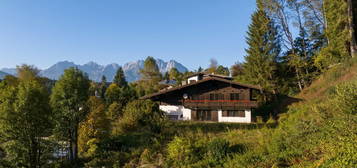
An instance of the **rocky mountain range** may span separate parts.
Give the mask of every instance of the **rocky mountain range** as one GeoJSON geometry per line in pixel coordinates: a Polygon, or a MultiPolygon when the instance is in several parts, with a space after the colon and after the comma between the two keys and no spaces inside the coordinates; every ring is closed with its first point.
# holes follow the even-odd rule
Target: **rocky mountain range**
{"type": "Polygon", "coordinates": [[[0,79],[2,79],[7,75],[8,75],[10,74],[0,71],[0,79]]]}
{"type": "MultiPolygon", "coordinates": [[[[66,61],[62,61],[53,65],[46,69],[40,71],[40,75],[52,79],[57,80],[63,73],[65,69],[72,67],[76,67],[88,74],[89,78],[94,81],[100,81],[102,76],[102,75],[106,76],[108,82],[112,81],[118,68],[121,66],[115,63],[106,65],[100,65],[94,62],[89,62],[85,64],[81,65],[76,64],[72,62],[66,61]]],[[[136,61],[127,63],[122,66],[125,75],[128,82],[132,82],[140,79],[139,70],[143,68],[144,64],[144,60],[138,60],[136,61]]],[[[186,67],[179,63],[174,60],[166,61],[160,59],[156,59],[157,64],[161,73],[164,73],[168,71],[173,67],[177,68],[181,72],[185,72],[189,70],[186,67]]],[[[16,68],[2,68],[1,71],[7,74],[16,75],[16,68]]],[[[0,74],[0,80],[1,78],[1,72],[0,74]]]]}

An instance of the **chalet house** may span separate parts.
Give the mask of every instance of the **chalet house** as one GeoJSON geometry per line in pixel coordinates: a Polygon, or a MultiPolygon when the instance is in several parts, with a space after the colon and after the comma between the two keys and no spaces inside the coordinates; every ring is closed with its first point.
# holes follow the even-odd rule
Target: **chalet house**
{"type": "Polygon", "coordinates": [[[211,121],[222,122],[230,122],[249,123],[255,120],[254,110],[258,105],[255,95],[259,94],[259,87],[237,83],[233,81],[231,77],[202,73],[198,73],[191,76],[180,86],[165,89],[153,94],[142,97],[142,99],[150,99],[154,101],[158,101],[160,105],[160,109],[164,111],[170,119],[175,120],[211,121]]]}

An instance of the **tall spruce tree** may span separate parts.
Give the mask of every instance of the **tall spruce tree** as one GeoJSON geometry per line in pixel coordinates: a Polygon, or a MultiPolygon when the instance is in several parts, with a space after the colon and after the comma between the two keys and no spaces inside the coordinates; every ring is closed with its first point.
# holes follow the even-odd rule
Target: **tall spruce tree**
{"type": "Polygon", "coordinates": [[[122,68],[123,67],[119,67],[117,71],[116,70],[116,74],[113,81],[116,85],[117,83],[117,86],[122,87],[126,87],[128,84],[125,78],[124,72],[122,68]]]}
{"type": "Polygon", "coordinates": [[[105,98],[105,94],[107,87],[107,81],[105,76],[103,75],[101,79],[101,82],[99,86],[99,94],[100,98],[104,99],[105,98]]]}
{"type": "Polygon", "coordinates": [[[350,57],[350,47],[351,39],[348,27],[349,23],[348,10],[348,6],[346,0],[324,0],[324,12],[326,20],[326,25],[325,34],[328,40],[328,45],[324,48],[321,51],[318,55],[315,60],[315,64],[321,69],[325,69],[331,65],[335,64],[345,59],[350,57]]]}
{"type": "Polygon", "coordinates": [[[264,90],[273,91],[271,92],[276,93],[277,86],[276,85],[276,79],[275,75],[276,67],[276,59],[280,52],[280,46],[278,40],[278,36],[277,31],[271,19],[267,15],[264,9],[263,3],[258,0],[257,3],[257,10],[253,14],[251,18],[252,22],[249,26],[248,35],[246,39],[249,46],[246,50],[247,54],[245,57],[245,63],[243,64],[244,72],[245,79],[249,82],[253,84],[258,85],[264,90]]]}

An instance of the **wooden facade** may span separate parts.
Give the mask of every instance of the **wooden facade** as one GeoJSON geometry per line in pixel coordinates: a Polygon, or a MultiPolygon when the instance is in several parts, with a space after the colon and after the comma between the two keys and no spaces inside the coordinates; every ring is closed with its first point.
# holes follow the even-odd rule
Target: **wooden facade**
{"type": "Polygon", "coordinates": [[[161,105],[170,105],[183,106],[186,108],[191,109],[191,120],[204,121],[218,121],[218,110],[221,110],[223,117],[238,117],[243,115],[244,110],[249,109],[256,108],[258,104],[254,96],[258,93],[258,88],[240,84],[229,80],[212,77],[208,78],[175,88],[162,91],[155,94],[144,97],[160,102],[161,105]]]}

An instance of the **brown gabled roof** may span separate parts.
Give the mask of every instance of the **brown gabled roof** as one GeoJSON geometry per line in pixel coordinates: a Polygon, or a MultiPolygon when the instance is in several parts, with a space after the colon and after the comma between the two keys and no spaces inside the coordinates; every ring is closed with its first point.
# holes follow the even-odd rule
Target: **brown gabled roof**
{"type": "Polygon", "coordinates": [[[156,96],[164,94],[170,92],[183,89],[184,88],[186,88],[195,85],[208,81],[213,81],[211,80],[219,81],[235,85],[237,85],[249,88],[256,89],[260,90],[260,87],[252,85],[243,84],[229,80],[217,77],[211,77],[213,76],[206,78],[192,83],[180,86],[169,89],[159,91],[159,92],[144,96],[139,99],[147,99],[156,96]]]}
{"type": "Polygon", "coordinates": [[[204,75],[202,76],[215,77],[222,78],[232,80],[233,78],[229,76],[222,75],[216,74],[212,74],[205,72],[198,72],[196,73],[195,73],[186,77],[187,78],[189,78],[195,76],[204,75]]]}

